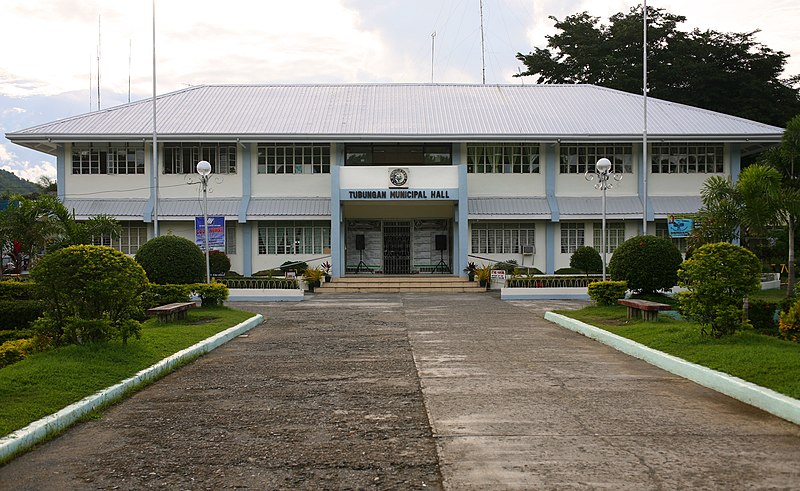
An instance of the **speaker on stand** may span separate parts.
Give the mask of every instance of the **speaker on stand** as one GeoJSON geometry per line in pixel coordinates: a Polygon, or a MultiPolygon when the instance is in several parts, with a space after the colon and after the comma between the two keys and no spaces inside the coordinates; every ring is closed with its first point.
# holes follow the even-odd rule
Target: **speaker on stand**
{"type": "Polygon", "coordinates": [[[355,235],[356,241],[356,248],[359,252],[360,256],[360,260],[358,264],[355,273],[359,274],[362,268],[369,273],[369,269],[363,261],[363,252],[365,248],[365,235],[361,234],[355,235]]]}
{"type": "Polygon", "coordinates": [[[452,273],[452,272],[448,264],[444,261],[443,256],[444,251],[447,250],[447,235],[441,234],[435,236],[435,246],[436,250],[440,251],[440,260],[433,270],[433,273],[435,273],[441,269],[441,273],[452,273]]]}

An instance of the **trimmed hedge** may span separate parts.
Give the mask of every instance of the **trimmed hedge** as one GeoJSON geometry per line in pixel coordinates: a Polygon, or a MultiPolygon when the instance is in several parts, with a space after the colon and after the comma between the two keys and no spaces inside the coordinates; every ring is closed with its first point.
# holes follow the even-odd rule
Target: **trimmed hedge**
{"type": "Polygon", "coordinates": [[[31,299],[35,298],[35,286],[32,282],[12,281],[0,281],[0,299],[4,300],[11,299],[31,299]]]}
{"type": "Polygon", "coordinates": [[[185,238],[172,235],[166,235],[151,239],[141,246],[135,256],[135,260],[143,267],[150,282],[160,284],[190,284],[202,281],[205,277],[205,257],[202,251],[196,244],[185,238]]]}
{"type": "Polygon", "coordinates": [[[683,260],[679,251],[670,239],[647,235],[636,236],[623,242],[614,252],[608,266],[608,270],[612,280],[626,281],[631,291],[645,293],[670,289],[677,284],[678,276],[678,270],[683,260]]]}
{"type": "Polygon", "coordinates": [[[34,321],[43,315],[44,309],[42,304],[39,300],[16,299],[14,300],[0,300],[0,330],[20,330],[29,328],[34,321]]]}
{"type": "Polygon", "coordinates": [[[780,307],[780,303],[761,300],[750,300],[748,308],[748,317],[754,329],[759,333],[774,336],[780,336],[779,325],[775,315],[778,311],[780,307]]]}
{"type": "Polygon", "coordinates": [[[627,290],[627,283],[624,281],[596,281],[588,284],[588,293],[591,299],[599,305],[608,306],[616,304],[618,299],[624,298],[627,290]]]}
{"type": "Polygon", "coordinates": [[[600,253],[592,247],[588,246],[580,246],[575,250],[570,259],[570,267],[578,270],[587,274],[598,273],[602,273],[603,263],[600,253]]]}

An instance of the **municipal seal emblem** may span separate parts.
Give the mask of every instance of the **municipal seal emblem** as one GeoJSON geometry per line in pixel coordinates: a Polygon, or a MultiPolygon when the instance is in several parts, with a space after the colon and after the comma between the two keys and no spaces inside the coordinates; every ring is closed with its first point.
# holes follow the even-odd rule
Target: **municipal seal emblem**
{"type": "Polygon", "coordinates": [[[390,172],[389,177],[390,181],[392,185],[397,187],[402,186],[406,184],[408,179],[408,173],[403,169],[399,168],[395,168],[390,172]]]}

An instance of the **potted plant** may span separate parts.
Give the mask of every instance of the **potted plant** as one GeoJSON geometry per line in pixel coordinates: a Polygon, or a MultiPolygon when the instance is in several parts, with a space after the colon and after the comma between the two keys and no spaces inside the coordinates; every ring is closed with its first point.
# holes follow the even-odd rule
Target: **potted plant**
{"type": "Polygon", "coordinates": [[[326,283],[331,281],[331,273],[330,275],[331,266],[330,262],[326,261],[326,262],[322,263],[321,268],[324,273],[325,281],[326,283]]]}
{"type": "Polygon", "coordinates": [[[468,278],[470,282],[474,282],[475,277],[477,268],[476,264],[473,262],[469,262],[467,266],[462,270],[468,274],[468,278]]]}
{"type": "Polygon", "coordinates": [[[491,275],[491,266],[487,265],[480,266],[476,270],[476,275],[478,279],[480,286],[489,288],[488,287],[491,275]]]}
{"type": "Polygon", "coordinates": [[[323,271],[318,268],[308,268],[303,272],[302,276],[308,286],[309,291],[313,292],[315,288],[320,286],[322,275],[323,277],[323,271]]]}

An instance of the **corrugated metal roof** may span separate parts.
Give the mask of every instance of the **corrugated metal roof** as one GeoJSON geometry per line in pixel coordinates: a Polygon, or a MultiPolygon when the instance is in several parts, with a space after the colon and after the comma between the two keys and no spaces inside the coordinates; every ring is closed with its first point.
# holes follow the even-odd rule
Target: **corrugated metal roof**
{"type": "Polygon", "coordinates": [[[85,219],[93,216],[102,215],[107,215],[121,220],[128,219],[142,220],[146,200],[136,199],[64,199],[63,204],[69,211],[74,213],[77,219],[85,219]]]}
{"type": "Polygon", "coordinates": [[[249,203],[247,213],[247,218],[272,217],[328,217],[331,215],[329,198],[252,198],[249,203]]]}
{"type": "Polygon", "coordinates": [[[468,198],[468,212],[470,217],[486,215],[495,217],[500,216],[533,216],[550,218],[551,211],[546,198],[519,198],[497,197],[468,198]]]}
{"type": "MultiPolygon", "coordinates": [[[[296,139],[344,140],[367,136],[376,139],[430,138],[455,139],[505,138],[638,139],[641,134],[643,101],[640,95],[589,85],[477,85],[425,84],[365,84],[361,85],[214,85],[193,87],[158,97],[158,132],[164,140],[209,138],[296,139]]],[[[650,98],[648,102],[648,134],[654,138],[736,138],[777,142],[784,131],[780,128],[697,108],[650,98]]],[[[6,134],[8,139],[15,142],[46,138],[69,140],[108,138],[149,138],[152,133],[152,106],[149,99],[45,124],[6,134]]]]}
{"type": "MultiPolygon", "coordinates": [[[[174,217],[179,218],[203,216],[203,200],[199,198],[192,198],[190,199],[163,199],[159,200],[158,214],[159,218],[167,218],[174,217]]],[[[208,216],[215,216],[237,217],[238,215],[241,200],[237,198],[231,199],[224,199],[217,198],[213,199],[208,199],[208,216]]]]}
{"type": "Polygon", "coordinates": [[[673,214],[692,214],[698,212],[703,205],[701,198],[698,196],[672,196],[668,197],[662,196],[654,196],[650,198],[652,204],[653,214],[657,216],[663,216],[673,214]]]}
{"type": "MultiPolygon", "coordinates": [[[[595,216],[600,217],[602,214],[602,197],[558,197],[557,201],[561,218],[574,218],[577,216],[595,216]]],[[[634,216],[638,214],[640,218],[643,211],[643,207],[639,196],[613,197],[606,196],[606,214],[609,216],[634,216]]]]}

